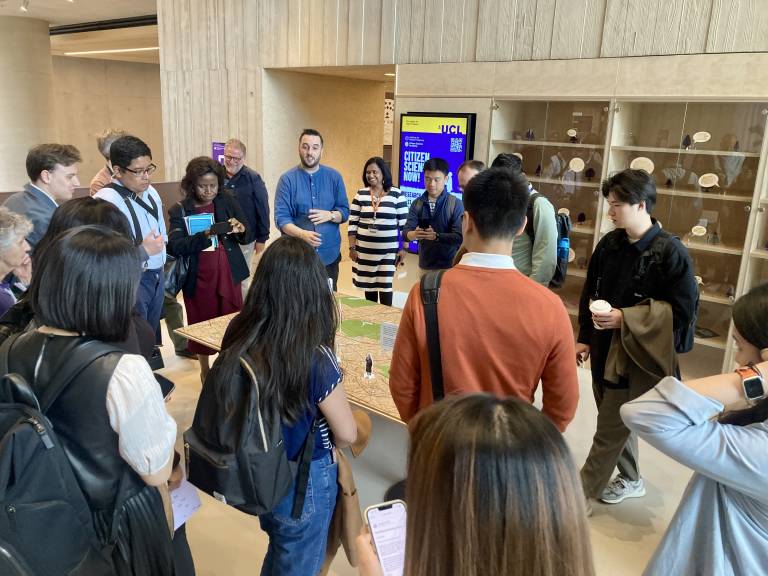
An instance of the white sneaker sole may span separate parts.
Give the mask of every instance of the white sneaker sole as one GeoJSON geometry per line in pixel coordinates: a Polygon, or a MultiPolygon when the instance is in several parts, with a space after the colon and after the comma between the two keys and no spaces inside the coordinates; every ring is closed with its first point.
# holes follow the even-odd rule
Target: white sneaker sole
{"type": "Polygon", "coordinates": [[[644,485],[640,490],[612,499],[599,498],[600,501],[606,504],[617,504],[622,502],[628,498],[638,498],[643,497],[647,494],[644,485]]]}

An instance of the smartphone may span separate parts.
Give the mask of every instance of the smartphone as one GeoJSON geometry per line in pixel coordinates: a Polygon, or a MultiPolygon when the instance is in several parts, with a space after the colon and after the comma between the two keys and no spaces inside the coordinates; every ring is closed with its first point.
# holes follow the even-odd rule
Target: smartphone
{"type": "Polygon", "coordinates": [[[223,222],[218,222],[211,225],[209,229],[211,235],[220,235],[229,233],[232,229],[232,225],[227,221],[223,222]]]}
{"type": "Polygon", "coordinates": [[[429,219],[419,218],[418,223],[418,227],[424,230],[425,230],[430,227],[430,221],[429,219]]]}
{"type": "Polygon", "coordinates": [[[402,576],[404,568],[406,537],[406,504],[401,500],[394,500],[368,507],[365,511],[365,515],[384,576],[402,576]]]}
{"type": "Polygon", "coordinates": [[[155,378],[159,385],[164,399],[167,399],[172,393],[175,389],[175,384],[167,378],[158,374],[155,374],[155,378]]]}

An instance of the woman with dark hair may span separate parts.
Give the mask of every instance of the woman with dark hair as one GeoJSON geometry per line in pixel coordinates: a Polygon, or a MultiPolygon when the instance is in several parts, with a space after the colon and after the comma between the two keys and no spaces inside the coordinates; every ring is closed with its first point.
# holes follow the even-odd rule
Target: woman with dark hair
{"type": "MultiPolygon", "coordinates": [[[[146,360],[138,355],[113,351],[86,365],[54,401],[46,413],[72,465],[72,469],[90,507],[97,536],[105,547],[114,544],[110,557],[117,575],[170,575],[174,573],[170,532],[158,487],[169,480],[177,425],[167,413],[159,387],[146,360]],[[109,542],[114,533],[118,541],[109,542]]],[[[9,371],[21,374],[32,386],[38,397],[56,382],[57,369],[89,341],[116,343],[125,339],[130,325],[141,269],[140,259],[133,243],[122,235],[100,226],[84,226],[69,230],[47,244],[36,258],[36,268],[29,290],[30,302],[39,326],[21,335],[13,342],[9,358],[9,371]]]]}
{"type": "MultiPolygon", "coordinates": [[[[324,561],[328,529],[336,503],[338,468],[334,458],[334,448],[350,445],[356,439],[356,427],[342,382],[342,373],[333,350],[339,319],[335,300],[329,287],[325,268],[315,251],[301,239],[283,235],[265,251],[255,273],[243,310],[232,321],[223,340],[222,349],[202,393],[222,398],[228,394],[219,392],[232,382],[237,371],[241,371],[240,357],[248,356],[258,381],[260,406],[266,414],[276,410],[282,418],[284,443],[288,460],[296,461],[314,426],[316,430],[306,496],[299,519],[292,518],[295,488],[269,513],[259,516],[261,527],[269,536],[269,546],[261,571],[261,575],[302,576],[318,573],[324,561]]],[[[233,419],[240,417],[235,410],[229,410],[233,419]]],[[[243,381],[249,381],[248,376],[242,373],[243,381]]]]}
{"type": "MultiPolygon", "coordinates": [[[[248,231],[243,223],[246,219],[236,199],[231,192],[224,188],[225,171],[222,166],[209,157],[196,157],[188,163],[181,187],[187,198],[169,209],[170,227],[168,253],[175,257],[189,257],[189,268],[185,283],[182,288],[188,324],[194,324],[241,310],[243,300],[240,283],[249,276],[248,266],[238,245],[249,244],[252,240],[252,231],[248,231]],[[225,234],[212,234],[210,229],[190,234],[187,217],[195,214],[212,214],[214,223],[228,222],[231,229],[225,234]]],[[[209,357],[216,351],[189,340],[188,349],[198,355],[203,382],[209,370],[209,357]]]]}
{"type": "MultiPolygon", "coordinates": [[[[485,576],[494,574],[508,576],[590,576],[594,574],[588,526],[578,472],[563,437],[550,420],[529,404],[514,398],[499,399],[486,394],[449,397],[419,413],[408,426],[411,437],[406,492],[408,505],[404,575],[413,576],[485,576]]],[[[360,560],[360,575],[381,576],[383,572],[368,534],[363,532],[356,542],[360,560]]]]}
{"type": "Polygon", "coordinates": [[[364,291],[366,299],[392,306],[392,287],[395,270],[405,260],[405,253],[402,247],[402,230],[408,214],[405,198],[399,189],[392,186],[391,172],[381,157],[372,157],[365,163],[362,177],[364,188],[358,190],[351,204],[348,228],[349,255],[353,263],[353,284],[364,291]]]}
{"type": "Polygon", "coordinates": [[[665,378],[644,395],[622,406],[621,415],[628,428],[669,457],[694,470],[675,515],[644,573],[649,576],[673,574],[692,574],[710,576],[765,573],[768,562],[768,459],[768,386],[763,375],[768,373],[768,286],[764,283],[738,299],[733,307],[733,336],[738,349],[734,359],[741,368],[733,372],[682,382],[672,377],[665,378]]]}

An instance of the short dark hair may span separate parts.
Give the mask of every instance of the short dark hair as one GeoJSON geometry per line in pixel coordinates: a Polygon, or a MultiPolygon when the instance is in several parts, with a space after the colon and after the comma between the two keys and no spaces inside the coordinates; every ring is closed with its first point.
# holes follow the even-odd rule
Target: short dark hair
{"type": "Polygon", "coordinates": [[[86,335],[107,342],[117,342],[126,340],[136,299],[141,269],[139,254],[133,243],[119,233],[102,226],[80,226],[60,234],[41,251],[35,264],[35,270],[29,290],[30,302],[37,321],[41,324],[86,335]]]}
{"type": "Polygon", "coordinates": [[[486,169],[485,163],[479,160],[471,159],[473,160],[466,160],[459,166],[457,170],[457,174],[465,169],[471,169],[477,171],[475,172],[480,172],[486,169]]]}
{"type": "Polygon", "coordinates": [[[43,251],[46,246],[62,233],[79,226],[90,225],[99,225],[119,233],[133,242],[133,233],[127,217],[113,204],[104,200],[87,196],[70,200],[60,205],[53,213],[48,228],[36,246],[34,254],[35,266],[39,254],[43,251]]]}
{"type": "Polygon", "coordinates": [[[186,167],[185,174],[181,181],[180,187],[185,194],[187,198],[196,199],[196,187],[198,179],[207,174],[213,174],[217,177],[219,192],[223,191],[225,179],[225,170],[220,164],[211,158],[206,156],[201,156],[191,159],[186,167]]]}
{"type": "Polygon", "coordinates": [[[631,205],[636,205],[644,202],[646,211],[650,216],[655,206],[657,195],[655,183],[653,178],[649,173],[644,170],[636,169],[627,169],[613,175],[602,183],[601,192],[606,199],[612,191],[617,200],[627,203],[631,205]]]}
{"type": "Polygon", "coordinates": [[[382,157],[371,157],[365,162],[362,176],[363,186],[366,187],[369,185],[366,178],[366,171],[369,165],[375,163],[382,172],[382,185],[384,190],[388,192],[392,186],[392,179],[391,172],[382,157]]]}
{"type": "Polygon", "coordinates": [[[503,168],[517,172],[522,172],[522,161],[518,155],[507,153],[501,153],[496,156],[491,165],[494,168],[503,168]]]}
{"type": "Polygon", "coordinates": [[[423,166],[423,172],[432,171],[439,171],[447,176],[450,171],[447,161],[443,159],[438,157],[428,159],[423,166]]]}
{"type": "Polygon", "coordinates": [[[140,157],[147,156],[151,159],[152,155],[150,148],[144,141],[134,136],[128,135],[119,138],[113,142],[110,148],[110,161],[113,166],[117,166],[121,168],[127,168],[133,160],[140,157]]]}
{"type": "Polygon", "coordinates": [[[521,173],[502,168],[491,168],[477,174],[468,184],[464,191],[463,200],[465,210],[472,218],[482,239],[501,238],[512,238],[520,230],[525,218],[529,194],[527,181],[521,173]]]}
{"type": "Polygon", "coordinates": [[[314,129],[310,128],[305,128],[301,133],[299,139],[299,143],[304,136],[315,136],[319,138],[321,142],[321,146],[324,146],[324,141],[322,136],[320,132],[314,129]]]}
{"type": "Polygon", "coordinates": [[[58,165],[67,167],[83,160],[79,151],[75,146],[63,144],[51,143],[47,143],[36,146],[29,150],[26,159],[26,168],[27,174],[31,182],[37,181],[43,171],[51,171],[58,165]]]}

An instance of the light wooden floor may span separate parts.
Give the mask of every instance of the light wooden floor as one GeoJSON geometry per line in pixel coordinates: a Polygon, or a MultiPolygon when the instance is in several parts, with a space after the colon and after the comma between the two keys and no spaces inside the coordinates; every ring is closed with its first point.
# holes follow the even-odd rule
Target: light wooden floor
{"type": "MultiPolygon", "coordinates": [[[[641,573],[662,535],[677,505],[691,473],[647,445],[641,444],[641,465],[647,488],[646,498],[629,500],[617,506],[596,505],[590,523],[597,574],[615,576],[635,576],[641,573]]],[[[245,515],[203,495],[203,507],[188,523],[187,532],[199,576],[251,576],[258,573],[267,545],[267,538],[260,529],[256,518],[245,515]]],[[[407,437],[404,427],[373,416],[374,427],[368,450],[352,463],[363,507],[381,501],[385,488],[404,475],[407,437]]],[[[174,381],[177,387],[168,408],[179,424],[179,432],[187,428],[191,421],[200,387],[197,362],[176,358],[170,345],[163,350],[167,366],[163,373],[174,381]]],[[[596,412],[592,398],[589,372],[580,369],[581,400],[576,418],[565,434],[578,466],[583,463],[590,445],[595,423],[596,412]]],[[[358,574],[341,552],[334,562],[332,574],[343,576],[358,574]]],[[[402,291],[418,279],[418,272],[411,258],[406,277],[396,280],[395,287],[402,291]]],[[[346,291],[353,291],[349,262],[343,262],[339,286],[346,291]]],[[[395,297],[395,303],[404,301],[404,294],[395,297]]]]}

